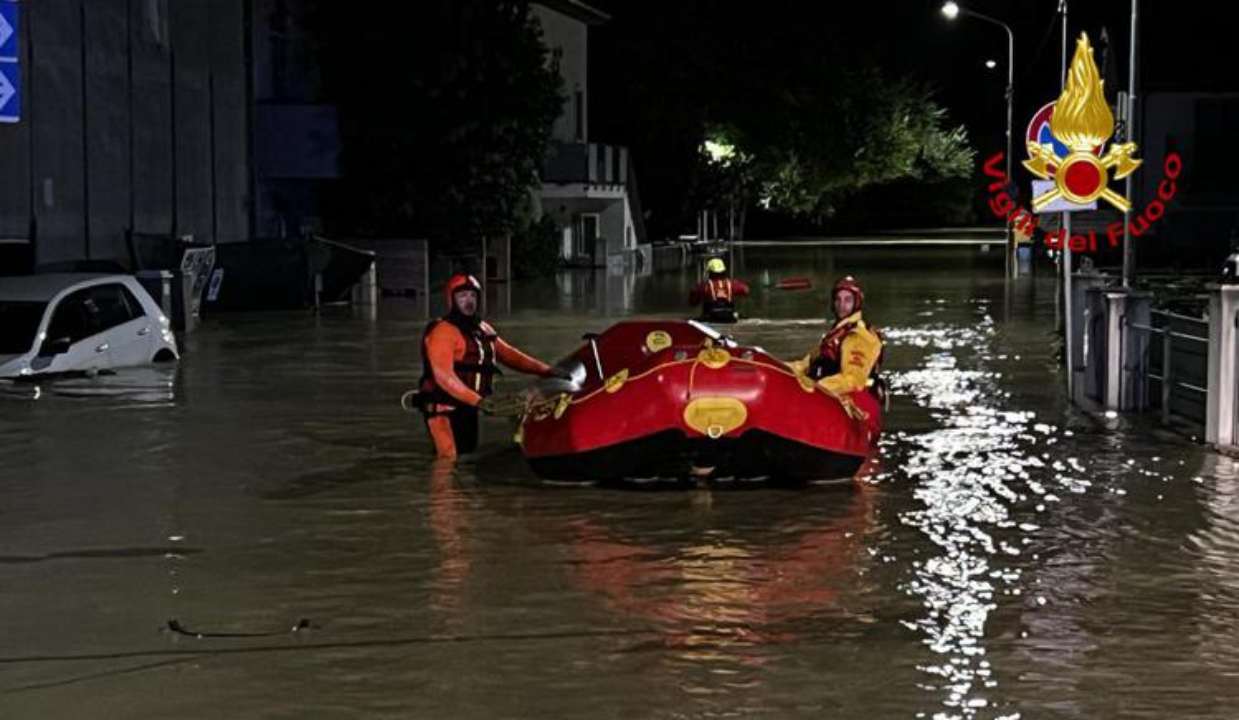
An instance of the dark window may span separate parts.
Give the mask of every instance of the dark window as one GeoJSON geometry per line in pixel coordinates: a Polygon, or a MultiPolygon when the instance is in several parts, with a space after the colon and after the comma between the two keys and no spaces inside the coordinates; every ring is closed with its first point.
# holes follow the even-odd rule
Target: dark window
{"type": "Polygon", "coordinates": [[[31,350],[46,307],[46,303],[32,302],[0,301],[0,354],[23,354],[31,350]]]}
{"type": "Polygon", "coordinates": [[[88,314],[84,304],[88,296],[89,290],[79,290],[63,298],[56,306],[47,333],[47,340],[56,341],[67,338],[71,343],[75,343],[98,332],[93,316],[88,314]]]}
{"type": "Polygon", "coordinates": [[[60,301],[55,310],[47,335],[48,340],[67,338],[74,343],[127,322],[142,314],[140,306],[126,288],[118,283],[87,288],[73,292],[60,301]]]}
{"type": "Polygon", "coordinates": [[[583,141],[585,136],[584,133],[584,105],[583,92],[578,89],[575,93],[574,103],[575,117],[575,136],[577,141],[583,141]]]}
{"type": "Polygon", "coordinates": [[[134,319],[140,311],[140,307],[129,292],[120,284],[110,284],[89,288],[89,295],[85,302],[88,312],[95,314],[97,318],[98,332],[122,325],[134,319]]]}

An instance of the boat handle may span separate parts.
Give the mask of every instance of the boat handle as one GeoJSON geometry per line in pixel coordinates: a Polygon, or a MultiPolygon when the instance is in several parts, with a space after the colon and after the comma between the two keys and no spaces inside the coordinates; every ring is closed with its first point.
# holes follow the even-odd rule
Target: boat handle
{"type": "Polygon", "coordinates": [[[582,338],[589,341],[592,351],[596,368],[600,382],[605,382],[605,378],[601,362],[600,355],[596,341],[599,335],[595,333],[585,333],[582,338]]]}

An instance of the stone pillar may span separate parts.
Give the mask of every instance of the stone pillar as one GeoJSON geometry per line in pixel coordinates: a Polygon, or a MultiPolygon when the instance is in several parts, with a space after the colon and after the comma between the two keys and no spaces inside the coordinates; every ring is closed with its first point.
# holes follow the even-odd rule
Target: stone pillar
{"type": "Polygon", "coordinates": [[[1109,318],[1106,289],[1099,287],[1085,288],[1083,295],[1081,332],[1082,344],[1080,351],[1081,362],[1078,367],[1081,373],[1077,387],[1084,397],[1104,405],[1111,374],[1108,360],[1112,344],[1107,329],[1109,318]]]}
{"type": "Polygon", "coordinates": [[[1072,335],[1070,345],[1072,355],[1070,364],[1071,372],[1076,376],[1072,378],[1072,402],[1077,402],[1087,397],[1085,373],[1092,372],[1091,359],[1085,360],[1085,336],[1087,329],[1086,319],[1091,319],[1087,311],[1086,294],[1089,290],[1104,288],[1113,281],[1112,277],[1097,272],[1073,273],[1071,306],[1072,314],[1071,331],[1072,335]]]}
{"type": "Polygon", "coordinates": [[[1206,442],[1221,446],[1236,446],[1235,408],[1236,392],[1236,321],[1239,310],[1239,285],[1210,285],[1209,326],[1209,339],[1207,371],[1206,442]]]}
{"type": "Polygon", "coordinates": [[[1152,294],[1144,292],[1127,292],[1122,303],[1124,307],[1119,321],[1122,340],[1121,361],[1121,375],[1119,393],[1119,410],[1126,411],[1143,410],[1148,404],[1145,377],[1147,370],[1147,351],[1151,343],[1150,333],[1132,326],[1150,327],[1151,320],[1152,294]]]}
{"type": "Polygon", "coordinates": [[[1125,380],[1122,365],[1124,336],[1123,335],[1123,323],[1125,316],[1127,292],[1121,289],[1104,292],[1105,310],[1106,356],[1105,384],[1103,402],[1107,410],[1120,410],[1122,389],[1125,380]]]}

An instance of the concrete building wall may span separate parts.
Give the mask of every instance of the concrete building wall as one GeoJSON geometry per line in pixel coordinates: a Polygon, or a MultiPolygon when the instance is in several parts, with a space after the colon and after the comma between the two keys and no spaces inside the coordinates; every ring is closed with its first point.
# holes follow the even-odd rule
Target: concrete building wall
{"type": "Polygon", "coordinates": [[[211,143],[211,116],[209,44],[213,40],[205,30],[208,26],[210,0],[179,0],[171,5],[176,9],[171,16],[172,46],[175,60],[173,78],[174,85],[175,119],[174,127],[176,186],[175,198],[176,218],[175,234],[192,234],[198,239],[211,239],[212,228],[211,143]]]}
{"type": "Polygon", "coordinates": [[[171,35],[166,3],[143,2],[131,4],[129,45],[132,56],[132,79],[128,104],[131,110],[133,142],[131,159],[133,174],[129,181],[132,194],[132,211],[133,229],[137,232],[156,234],[171,234],[173,227],[173,138],[170,131],[172,119],[171,35]]]}
{"type": "Polygon", "coordinates": [[[606,265],[608,256],[633,251],[637,248],[631,206],[626,195],[610,198],[588,197],[575,195],[570,191],[566,194],[544,195],[541,204],[541,213],[551,218],[561,230],[561,254],[564,259],[575,262],[582,261],[577,252],[577,234],[581,232],[581,215],[598,215],[598,242],[593,253],[594,266],[601,267],[606,265]]]}
{"type": "Polygon", "coordinates": [[[600,236],[605,239],[605,251],[608,256],[612,254],[622,252],[624,243],[624,235],[626,216],[626,202],[622,200],[607,204],[600,215],[600,236]]]}
{"type": "Polygon", "coordinates": [[[127,40],[130,21],[126,0],[101,0],[81,4],[84,15],[85,130],[84,205],[89,211],[86,216],[89,257],[120,258],[126,255],[125,230],[129,225],[130,179],[129,158],[130,154],[129,127],[127,40]]]}
{"type": "Polygon", "coordinates": [[[36,263],[85,259],[127,260],[126,229],[155,234],[192,233],[202,240],[238,240],[247,236],[248,144],[244,43],[244,0],[41,0],[24,4],[25,114],[20,124],[0,127],[0,236],[27,237],[34,226],[36,263]]]}
{"type": "Polygon", "coordinates": [[[588,91],[587,87],[588,27],[585,23],[535,3],[531,8],[543,31],[543,42],[558,59],[560,74],[563,81],[562,91],[565,95],[563,110],[553,126],[552,138],[564,142],[588,142],[588,91]]]}
{"type": "Polygon", "coordinates": [[[32,57],[30,83],[26,88],[29,115],[23,122],[30,123],[34,136],[34,172],[37,230],[36,259],[41,262],[88,257],[84,237],[84,204],[82,48],[82,3],[74,0],[48,0],[41,3],[24,3],[32,57]]]}
{"type": "Polygon", "coordinates": [[[220,243],[243,241],[251,236],[249,213],[251,201],[250,145],[251,141],[247,122],[250,100],[247,80],[246,33],[251,25],[245,17],[245,0],[228,0],[222,3],[211,0],[209,17],[212,82],[214,137],[214,210],[215,240],[220,243]]]}

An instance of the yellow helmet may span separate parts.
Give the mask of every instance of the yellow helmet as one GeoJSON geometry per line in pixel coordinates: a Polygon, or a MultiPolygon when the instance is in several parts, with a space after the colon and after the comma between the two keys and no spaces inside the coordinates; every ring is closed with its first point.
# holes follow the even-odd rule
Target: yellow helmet
{"type": "Polygon", "coordinates": [[[706,265],[706,271],[709,273],[718,274],[722,274],[726,272],[726,266],[724,262],[721,258],[711,258],[706,265]]]}

